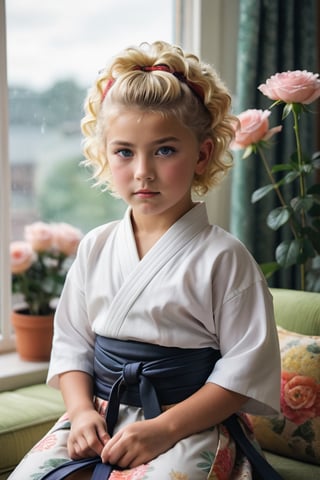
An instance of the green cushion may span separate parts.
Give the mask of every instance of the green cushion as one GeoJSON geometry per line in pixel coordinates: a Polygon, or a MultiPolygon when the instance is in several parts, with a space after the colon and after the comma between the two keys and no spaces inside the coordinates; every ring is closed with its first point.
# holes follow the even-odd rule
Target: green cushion
{"type": "Polygon", "coordinates": [[[0,478],[7,478],[4,474],[10,472],[30,449],[51,427],[55,422],[63,413],[65,409],[60,392],[46,385],[41,384],[6,392],[0,392],[0,473],[0,478]]]}
{"type": "Polygon", "coordinates": [[[283,478],[283,480],[320,480],[320,466],[303,462],[288,458],[265,451],[265,456],[268,461],[274,468],[283,478]]]}
{"type": "Polygon", "coordinates": [[[279,289],[271,288],[271,292],[273,296],[276,323],[287,330],[307,335],[320,335],[320,294],[315,292],[311,292],[283,289],[279,289]]]}

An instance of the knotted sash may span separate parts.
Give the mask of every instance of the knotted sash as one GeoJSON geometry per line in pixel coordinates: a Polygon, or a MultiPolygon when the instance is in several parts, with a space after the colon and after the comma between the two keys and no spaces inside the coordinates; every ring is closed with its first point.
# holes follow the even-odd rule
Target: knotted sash
{"type": "MultiPolygon", "coordinates": [[[[166,347],[138,342],[124,341],[97,336],[95,344],[94,376],[95,382],[95,395],[108,401],[106,420],[108,431],[111,437],[118,418],[120,402],[126,404],[143,408],[145,418],[153,418],[161,413],[161,405],[167,405],[180,402],[198,390],[205,382],[212,370],[216,362],[221,356],[220,352],[211,348],[193,349],[184,349],[173,347],[166,347]]],[[[260,475],[261,479],[272,480],[281,480],[280,476],[272,468],[248,440],[239,423],[236,415],[232,415],[224,423],[228,429],[238,446],[248,458],[256,472],[260,475]]],[[[41,480],[62,480],[66,478],[72,473],[95,465],[92,480],[107,480],[114,466],[102,463],[100,457],[94,457],[65,463],[43,476],[41,480]]]]}
{"type": "MultiPolygon", "coordinates": [[[[117,397],[122,403],[133,406],[143,407],[145,418],[153,418],[161,413],[160,405],[167,405],[180,402],[194,393],[205,383],[216,362],[221,356],[220,352],[211,348],[192,349],[186,348],[168,347],[132,341],[123,341],[97,336],[95,346],[94,372],[95,378],[95,395],[109,401],[109,410],[113,410],[113,400],[115,396],[114,392],[120,390],[117,397]],[[153,407],[150,403],[151,398],[150,394],[154,400],[153,407]]],[[[107,422],[109,434],[110,426],[107,422]]]]}

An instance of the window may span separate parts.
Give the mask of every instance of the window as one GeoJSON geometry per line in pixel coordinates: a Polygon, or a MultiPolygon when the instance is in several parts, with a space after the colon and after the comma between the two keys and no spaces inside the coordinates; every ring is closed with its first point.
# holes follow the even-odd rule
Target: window
{"type": "MultiPolygon", "coordinates": [[[[37,219],[65,221],[81,226],[85,230],[104,219],[119,215],[98,191],[91,190],[86,178],[80,176],[79,160],[81,156],[79,123],[84,93],[105,61],[114,53],[131,43],[161,39],[176,42],[216,66],[231,90],[234,92],[236,56],[238,0],[162,0],[158,2],[153,0],[80,0],[75,4],[58,0],[54,2],[9,0],[0,0],[0,242],[0,351],[10,350],[14,346],[10,326],[11,296],[8,246],[11,238],[21,238],[24,224],[37,219]],[[6,61],[8,65],[9,90],[7,88],[6,61]],[[95,206],[95,219],[91,214],[93,201],[95,206]],[[70,179],[77,181],[77,188],[70,184],[70,179]],[[82,198],[85,190],[86,201],[82,198]]],[[[228,187],[218,188],[207,200],[210,219],[227,228],[229,194],[228,187]]]]}
{"type": "Polygon", "coordinates": [[[0,126],[1,144],[1,164],[0,223],[1,227],[0,278],[1,289],[0,304],[0,350],[7,350],[13,347],[10,324],[10,276],[7,253],[9,241],[23,239],[24,225],[37,220],[66,222],[80,228],[85,232],[97,225],[121,216],[126,206],[106,193],[90,188],[89,173],[78,166],[81,159],[81,141],[80,122],[84,97],[99,71],[112,55],[128,45],[161,39],[173,42],[174,0],[155,2],[148,0],[101,0],[81,1],[76,4],[63,2],[44,2],[40,0],[29,0],[25,3],[18,0],[0,1],[1,35],[0,65],[7,65],[8,89],[5,72],[1,68],[0,90],[1,122],[0,126]]]}

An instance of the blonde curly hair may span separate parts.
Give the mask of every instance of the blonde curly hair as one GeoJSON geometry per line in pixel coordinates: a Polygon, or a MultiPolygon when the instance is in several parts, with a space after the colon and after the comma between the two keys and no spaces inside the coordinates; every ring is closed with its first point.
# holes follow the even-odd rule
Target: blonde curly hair
{"type": "Polygon", "coordinates": [[[81,123],[84,139],[83,143],[84,165],[92,169],[96,185],[103,185],[113,192],[112,179],[105,150],[105,128],[110,106],[115,104],[130,108],[159,112],[164,115],[175,115],[184,125],[192,130],[200,143],[209,138],[213,141],[214,148],[206,171],[201,175],[195,175],[192,187],[193,191],[199,195],[203,195],[222,179],[232,165],[232,158],[228,147],[234,136],[235,117],[230,113],[231,99],[227,89],[217,74],[211,66],[200,61],[197,56],[183,51],[179,46],[171,45],[165,42],[158,41],[151,44],[144,43],[137,47],[129,47],[116,56],[107,67],[102,70],[93,86],[89,91],[85,103],[85,115],[81,123]]]}

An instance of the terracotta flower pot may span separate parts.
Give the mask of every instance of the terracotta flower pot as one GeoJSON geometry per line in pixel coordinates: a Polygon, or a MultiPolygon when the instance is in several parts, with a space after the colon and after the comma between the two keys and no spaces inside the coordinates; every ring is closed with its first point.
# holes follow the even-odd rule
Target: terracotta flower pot
{"type": "Polygon", "coordinates": [[[16,336],[16,348],[21,359],[29,361],[48,361],[50,358],[53,334],[53,323],[54,313],[47,315],[31,315],[21,311],[13,311],[11,318],[12,324],[14,328],[16,336]]]}

